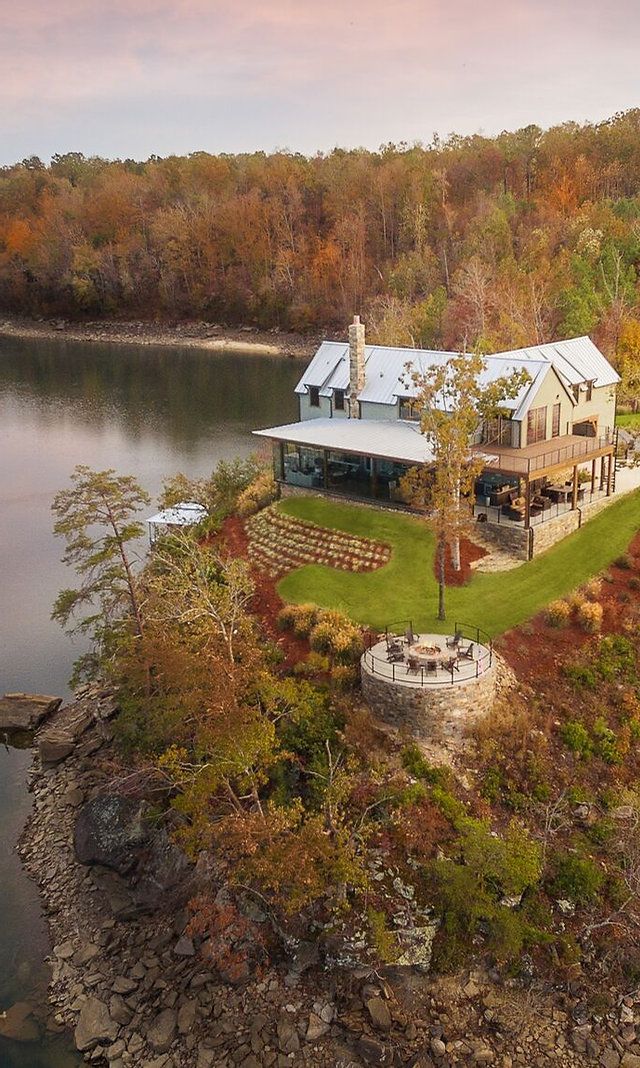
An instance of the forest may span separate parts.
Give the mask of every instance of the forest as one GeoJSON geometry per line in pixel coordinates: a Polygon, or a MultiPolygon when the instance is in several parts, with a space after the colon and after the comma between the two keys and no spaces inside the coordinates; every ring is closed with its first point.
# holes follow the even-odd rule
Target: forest
{"type": "Polygon", "coordinates": [[[587,333],[630,374],[640,352],[640,108],[596,124],[566,123],[544,131],[535,125],[494,137],[453,135],[424,144],[387,144],[376,151],[339,149],[310,157],[285,151],[236,155],[194,153],[190,156],[113,161],[70,153],[54,156],[48,166],[35,156],[0,170],[0,308],[10,313],[73,318],[137,318],[173,321],[186,319],[298,331],[338,328],[359,310],[377,341],[452,349],[465,344],[487,351],[587,333]]]}

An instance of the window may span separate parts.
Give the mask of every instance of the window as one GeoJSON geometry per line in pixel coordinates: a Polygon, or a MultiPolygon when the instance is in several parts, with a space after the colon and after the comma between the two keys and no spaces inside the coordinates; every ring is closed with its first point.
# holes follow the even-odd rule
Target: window
{"type": "Polygon", "coordinates": [[[334,392],[334,407],[336,411],[344,411],[345,407],[345,391],[341,389],[335,389],[334,392]]]}
{"type": "Polygon", "coordinates": [[[418,421],[420,420],[421,414],[419,409],[411,398],[407,397],[399,397],[399,418],[403,420],[418,421]]]}
{"type": "Polygon", "coordinates": [[[558,403],[553,405],[552,418],[552,437],[558,437],[560,433],[561,405],[562,404],[558,403]]]}
{"type": "Polygon", "coordinates": [[[320,402],[319,387],[311,386],[309,389],[309,403],[310,407],[320,407],[320,402]]]}
{"type": "Polygon", "coordinates": [[[546,440],[546,435],[547,410],[546,406],[530,410],[527,417],[527,445],[546,440]]]}

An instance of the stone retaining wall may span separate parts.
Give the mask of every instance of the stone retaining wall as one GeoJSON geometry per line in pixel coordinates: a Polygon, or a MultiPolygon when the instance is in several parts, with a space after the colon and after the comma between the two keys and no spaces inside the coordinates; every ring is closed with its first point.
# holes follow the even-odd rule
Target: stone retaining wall
{"type": "Polygon", "coordinates": [[[365,662],[361,660],[361,680],[363,697],[375,715],[396,729],[408,731],[421,741],[448,749],[458,748],[464,744],[464,738],[468,725],[491,711],[495,699],[497,675],[494,653],[493,665],[477,678],[449,686],[411,686],[395,683],[390,679],[374,674],[365,662]]]}

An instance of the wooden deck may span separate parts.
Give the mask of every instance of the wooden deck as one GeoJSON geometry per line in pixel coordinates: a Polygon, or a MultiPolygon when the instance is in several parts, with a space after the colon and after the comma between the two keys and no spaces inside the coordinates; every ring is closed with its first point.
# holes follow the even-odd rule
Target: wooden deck
{"type": "Polygon", "coordinates": [[[478,455],[487,457],[486,468],[512,474],[537,478],[557,470],[596,459],[611,453],[614,448],[613,436],[609,434],[597,437],[590,437],[568,434],[518,449],[494,444],[478,445],[474,447],[474,452],[478,455]]]}

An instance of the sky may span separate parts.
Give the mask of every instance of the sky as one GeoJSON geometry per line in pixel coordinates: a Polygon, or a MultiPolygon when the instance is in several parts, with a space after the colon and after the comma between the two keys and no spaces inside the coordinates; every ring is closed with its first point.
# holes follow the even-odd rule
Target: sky
{"type": "Polygon", "coordinates": [[[47,161],[53,152],[78,151],[113,158],[136,158],[196,151],[235,152],[284,148],[309,154],[336,146],[376,148],[387,142],[429,142],[435,133],[494,133],[535,123],[544,127],[569,120],[595,121],[640,104],[640,2],[633,0],[394,0],[0,0],[0,165],[35,154],[47,161]]]}

